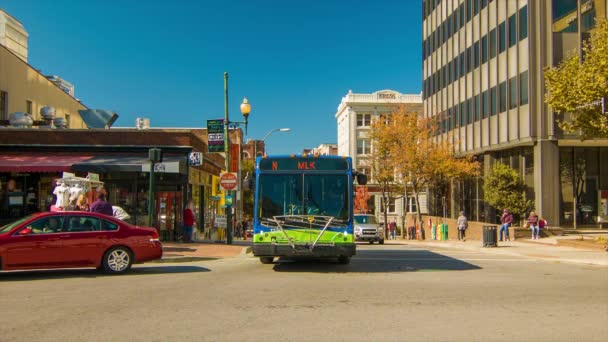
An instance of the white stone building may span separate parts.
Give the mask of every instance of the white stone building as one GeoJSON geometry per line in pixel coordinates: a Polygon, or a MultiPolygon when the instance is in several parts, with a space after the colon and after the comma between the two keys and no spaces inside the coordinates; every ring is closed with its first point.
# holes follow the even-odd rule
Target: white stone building
{"type": "MultiPolygon", "coordinates": [[[[392,112],[400,105],[414,107],[410,110],[418,112],[422,115],[422,94],[404,94],[391,90],[383,90],[368,94],[356,94],[350,91],[343,97],[337,109],[335,116],[337,121],[338,149],[338,155],[351,156],[354,168],[367,174],[370,178],[368,189],[370,196],[369,210],[374,212],[379,219],[383,219],[380,209],[381,198],[379,189],[374,183],[372,171],[368,158],[370,157],[372,147],[369,137],[372,122],[376,116],[392,112]]],[[[389,204],[389,219],[396,219],[399,225],[404,211],[404,205],[402,199],[393,199],[389,204]]],[[[409,203],[406,207],[406,213],[414,209],[409,203]]]]}
{"type": "Polygon", "coordinates": [[[23,25],[16,19],[1,9],[0,10],[0,44],[5,46],[20,58],[26,62],[28,61],[28,34],[23,25]]]}

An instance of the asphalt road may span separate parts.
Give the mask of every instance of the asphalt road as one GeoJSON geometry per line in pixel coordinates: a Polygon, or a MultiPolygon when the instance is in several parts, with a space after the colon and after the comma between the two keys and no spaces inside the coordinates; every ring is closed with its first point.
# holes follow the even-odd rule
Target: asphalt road
{"type": "Polygon", "coordinates": [[[244,257],[191,263],[137,265],[129,275],[104,277],[93,270],[72,270],[0,273],[0,341],[497,341],[605,341],[608,335],[608,267],[566,264],[486,253],[398,246],[361,245],[349,266],[317,261],[297,262],[283,261],[270,265],[262,265],[257,259],[244,257]]]}

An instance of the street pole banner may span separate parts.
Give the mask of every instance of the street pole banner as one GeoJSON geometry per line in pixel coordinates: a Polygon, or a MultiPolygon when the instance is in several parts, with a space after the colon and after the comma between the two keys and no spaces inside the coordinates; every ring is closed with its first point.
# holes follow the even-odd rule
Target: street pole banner
{"type": "Polygon", "coordinates": [[[189,155],[189,160],[188,158],[189,166],[199,166],[203,164],[203,154],[200,152],[191,152],[189,155]]]}
{"type": "Polygon", "coordinates": [[[216,119],[212,120],[207,120],[208,145],[208,152],[224,152],[224,119],[216,119]]]}

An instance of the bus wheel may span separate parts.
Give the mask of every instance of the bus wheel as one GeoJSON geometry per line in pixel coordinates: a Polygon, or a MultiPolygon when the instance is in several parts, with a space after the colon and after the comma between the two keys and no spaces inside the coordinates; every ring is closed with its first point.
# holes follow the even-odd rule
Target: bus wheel
{"type": "Polygon", "coordinates": [[[370,239],[369,244],[373,244],[374,242],[375,241],[371,240],[370,239]]]}
{"type": "Polygon", "coordinates": [[[264,264],[269,264],[273,263],[274,259],[274,257],[261,257],[259,258],[261,263],[264,264]]]}
{"type": "Polygon", "coordinates": [[[338,263],[344,265],[349,264],[350,262],[350,257],[341,255],[343,256],[341,256],[338,257],[338,263]]]}

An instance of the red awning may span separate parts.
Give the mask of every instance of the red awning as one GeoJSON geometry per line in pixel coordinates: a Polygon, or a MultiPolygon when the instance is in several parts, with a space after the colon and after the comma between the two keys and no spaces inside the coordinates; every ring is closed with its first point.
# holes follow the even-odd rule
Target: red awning
{"type": "Polygon", "coordinates": [[[72,155],[61,155],[46,154],[42,155],[0,155],[0,172],[55,172],[70,171],[72,165],[92,158],[92,156],[72,155]]]}

